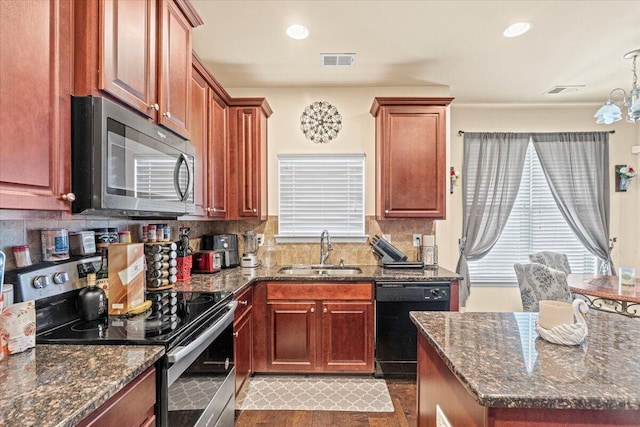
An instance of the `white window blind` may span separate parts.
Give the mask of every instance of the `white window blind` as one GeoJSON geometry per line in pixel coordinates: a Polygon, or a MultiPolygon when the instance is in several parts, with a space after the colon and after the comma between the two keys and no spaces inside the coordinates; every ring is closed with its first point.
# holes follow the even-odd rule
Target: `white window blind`
{"type": "MultiPolygon", "coordinates": [[[[515,203],[504,230],[496,244],[484,258],[469,262],[469,272],[473,285],[513,285],[518,283],[512,264],[529,262],[529,254],[542,251],[550,251],[563,253],[567,255],[573,273],[594,274],[596,267],[596,260],[579,241],[562,216],[553,198],[534,148],[530,142],[527,153],[521,183],[515,203]]],[[[573,180],[581,177],[572,177],[573,180]]]]}
{"type": "Polygon", "coordinates": [[[364,154],[349,154],[345,155],[278,155],[279,187],[279,237],[287,237],[318,238],[324,229],[328,229],[332,237],[363,237],[365,232],[364,221],[364,154]]]}

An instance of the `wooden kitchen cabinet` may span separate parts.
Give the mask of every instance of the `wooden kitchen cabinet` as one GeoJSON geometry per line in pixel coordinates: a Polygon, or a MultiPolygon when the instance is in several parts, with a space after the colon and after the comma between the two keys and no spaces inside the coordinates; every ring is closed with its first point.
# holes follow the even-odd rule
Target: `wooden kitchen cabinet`
{"type": "Polygon", "coordinates": [[[378,98],[374,99],[370,112],[376,119],[376,216],[378,220],[398,218],[421,218],[446,219],[445,200],[447,179],[446,150],[447,107],[454,98],[378,98]]]}
{"type": "Polygon", "coordinates": [[[75,27],[75,46],[76,64],[74,90],[76,95],[111,96],[184,137],[189,139],[191,78],[191,29],[204,23],[187,0],[97,0],[97,1],[74,1],[75,27]]]}
{"type": "Polygon", "coordinates": [[[250,377],[253,372],[253,315],[252,311],[253,305],[253,288],[249,287],[235,298],[238,303],[234,320],[234,365],[236,370],[235,377],[235,393],[238,395],[246,381],[250,377]]]}
{"type": "Polygon", "coordinates": [[[327,371],[348,371],[371,370],[374,364],[373,338],[374,334],[373,326],[374,322],[373,305],[371,301],[354,302],[350,301],[324,301],[322,305],[322,368],[327,371]]]}
{"type": "Polygon", "coordinates": [[[78,427],[99,426],[155,426],[156,420],[154,409],[156,401],[156,371],[154,366],[151,366],[130,383],[78,424],[78,427]]]}
{"type": "Polygon", "coordinates": [[[227,101],[230,97],[212,76],[194,52],[191,91],[191,142],[195,149],[195,189],[194,193],[195,211],[189,215],[225,220],[227,216],[227,190],[228,132],[228,110],[227,101]]]}
{"type": "Polygon", "coordinates": [[[72,3],[68,0],[53,2],[37,0],[0,1],[0,104],[0,204],[0,208],[19,209],[70,211],[70,203],[66,198],[71,188],[70,160],[71,156],[70,113],[70,103],[73,63],[72,3]]]}
{"type": "MultiPolygon", "coordinates": [[[[263,367],[269,372],[374,372],[374,342],[373,285],[369,283],[325,283],[311,282],[305,283],[271,282],[266,285],[267,322],[266,329],[266,363],[263,367]]],[[[263,343],[256,342],[257,347],[263,343]]]]}
{"type": "Polygon", "coordinates": [[[229,179],[227,188],[229,212],[227,219],[234,219],[243,220],[254,219],[267,220],[267,119],[272,114],[272,110],[264,98],[238,98],[231,101],[229,124],[230,135],[229,154],[229,179]]]}
{"type": "Polygon", "coordinates": [[[317,318],[315,302],[295,301],[282,301],[278,302],[268,301],[269,343],[270,350],[268,355],[267,364],[269,370],[293,372],[306,371],[315,371],[317,366],[316,360],[317,330],[316,324],[317,318]]]}

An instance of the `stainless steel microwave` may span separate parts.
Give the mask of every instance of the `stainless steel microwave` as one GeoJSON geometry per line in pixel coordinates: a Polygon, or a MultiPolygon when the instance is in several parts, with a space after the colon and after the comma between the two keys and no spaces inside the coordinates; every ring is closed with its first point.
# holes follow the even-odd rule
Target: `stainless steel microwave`
{"type": "Polygon", "coordinates": [[[72,205],[72,213],[125,216],[164,216],[175,217],[194,211],[194,150],[189,142],[156,124],[152,123],[128,109],[102,97],[72,97],[72,189],[76,197],[72,205]]]}

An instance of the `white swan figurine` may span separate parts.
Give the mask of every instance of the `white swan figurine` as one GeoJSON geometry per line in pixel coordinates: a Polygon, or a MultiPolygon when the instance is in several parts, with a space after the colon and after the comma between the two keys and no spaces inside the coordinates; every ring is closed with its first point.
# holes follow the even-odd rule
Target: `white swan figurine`
{"type": "Polygon", "coordinates": [[[536,330],[540,337],[552,343],[566,345],[577,345],[583,342],[587,335],[588,331],[585,316],[588,311],[588,307],[585,301],[581,299],[575,299],[572,304],[575,322],[572,324],[565,324],[556,326],[550,329],[542,328],[536,321],[536,330]]]}

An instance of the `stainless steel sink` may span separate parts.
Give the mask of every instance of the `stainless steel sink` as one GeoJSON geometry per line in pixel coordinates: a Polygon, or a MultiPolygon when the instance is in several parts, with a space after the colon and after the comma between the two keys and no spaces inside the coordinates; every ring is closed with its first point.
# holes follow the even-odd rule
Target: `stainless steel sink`
{"type": "Polygon", "coordinates": [[[303,264],[301,265],[295,265],[279,268],[278,273],[289,275],[310,276],[343,276],[360,274],[362,271],[359,267],[351,266],[345,266],[343,267],[335,265],[311,265],[303,264]]]}

